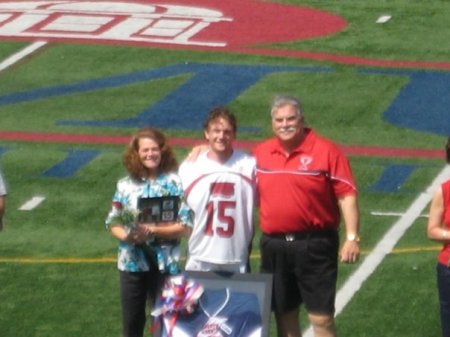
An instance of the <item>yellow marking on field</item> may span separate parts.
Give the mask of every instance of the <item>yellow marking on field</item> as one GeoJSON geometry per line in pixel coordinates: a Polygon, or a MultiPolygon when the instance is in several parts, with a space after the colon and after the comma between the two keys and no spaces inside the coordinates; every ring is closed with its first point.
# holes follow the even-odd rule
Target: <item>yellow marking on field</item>
{"type": "MultiPolygon", "coordinates": [[[[113,263],[117,262],[116,257],[93,257],[79,258],[75,257],[57,258],[44,258],[22,257],[0,257],[0,263],[32,264],[68,264],[109,263],[113,263]]],[[[436,251],[440,250],[441,246],[428,246],[426,247],[421,247],[399,248],[393,250],[390,254],[399,254],[416,253],[430,251],[436,251]]],[[[259,259],[261,254],[255,253],[250,256],[251,259],[259,259]]],[[[370,251],[362,251],[361,254],[366,255],[370,253],[370,251]]]]}
{"type": "Polygon", "coordinates": [[[397,254],[412,253],[428,251],[437,251],[441,249],[443,247],[441,246],[428,246],[426,247],[419,247],[401,248],[397,248],[392,251],[392,254],[397,254]]]}
{"type": "Polygon", "coordinates": [[[109,263],[116,262],[116,258],[112,257],[107,257],[85,258],[76,258],[72,257],[62,258],[34,258],[30,257],[26,258],[15,257],[11,258],[7,258],[3,257],[4,258],[0,258],[0,263],[7,263],[30,264],[73,264],[96,263],[109,263]]]}

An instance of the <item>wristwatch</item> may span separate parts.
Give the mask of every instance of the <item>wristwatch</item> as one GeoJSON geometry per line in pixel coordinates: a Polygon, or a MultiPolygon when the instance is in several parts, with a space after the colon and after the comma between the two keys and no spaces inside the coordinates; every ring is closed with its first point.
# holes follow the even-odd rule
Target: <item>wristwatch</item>
{"type": "Polygon", "coordinates": [[[358,234],[347,234],[347,238],[346,236],[347,241],[358,242],[360,241],[360,238],[358,234]]]}

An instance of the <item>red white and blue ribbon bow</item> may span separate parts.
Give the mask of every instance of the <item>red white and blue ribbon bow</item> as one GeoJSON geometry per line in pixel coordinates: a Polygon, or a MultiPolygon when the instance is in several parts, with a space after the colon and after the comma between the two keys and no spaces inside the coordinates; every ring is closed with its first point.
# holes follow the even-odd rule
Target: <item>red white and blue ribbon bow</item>
{"type": "Polygon", "coordinates": [[[196,309],[199,299],[203,293],[204,289],[202,285],[192,279],[188,279],[182,274],[169,277],[165,281],[161,296],[157,302],[155,308],[150,314],[155,317],[155,321],[162,318],[167,333],[167,337],[171,337],[171,332],[176,323],[179,314],[190,314],[196,309]]]}

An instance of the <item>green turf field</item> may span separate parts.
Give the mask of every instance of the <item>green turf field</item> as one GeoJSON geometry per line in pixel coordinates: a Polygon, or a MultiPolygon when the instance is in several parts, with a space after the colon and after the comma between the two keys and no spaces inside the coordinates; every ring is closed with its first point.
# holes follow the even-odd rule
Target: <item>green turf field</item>
{"type": "MultiPolygon", "coordinates": [[[[430,73],[449,76],[450,1],[368,0],[302,1],[286,0],[279,3],[322,9],[345,18],[349,25],[337,34],[309,40],[264,45],[262,49],[299,51],[397,62],[392,66],[353,64],[333,58],[321,59],[276,55],[213,51],[187,50],[113,44],[51,43],[0,72],[0,163],[9,187],[5,230],[0,233],[0,337],[120,337],[120,307],[118,295],[118,275],[115,264],[116,243],[103,226],[117,179],[126,173],[120,164],[124,143],[91,143],[2,138],[3,132],[14,132],[127,137],[136,129],[132,126],[60,123],[63,121],[111,121],[129,118],[163,100],[193,78],[193,72],[184,72],[149,80],[138,80],[135,75],[183,64],[289,67],[285,70],[270,73],[249,86],[228,103],[239,119],[239,138],[243,140],[261,140],[271,135],[268,111],[270,97],[277,93],[290,93],[303,99],[307,124],[346,147],[411,149],[429,151],[442,150],[450,129],[434,131],[421,128],[427,118],[419,114],[412,116],[419,123],[417,128],[400,125],[386,119],[384,113],[409,84],[412,77],[430,73]],[[39,98],[32,98],[39,90],[75,86],[115,76],[130,81],[116,85],[46,94],[39,98]],[[32,210],[19,210],[28,201],[38,195],[46,199],[32,210]],[[390,14],[392,19],[384,24],[376,24],[378,16],[390,14]],[[401,61],[417,62],[416,67],[402,67],[401,61]],[[20,97],[16,103],[6,100],[16,96],[20,97]],[[391,73],[400,69],[404,73],[391,73]]],[[[408,217],[410,224],[394,247],[337,316],[338,336],[359,337],[438,337],[440,333],[434,268],[439,245],[426,239],[426,206],[419,216],[408,217]]],[[[343,286],[352,274],[358,270],[388,232],[423,194],[445,166],[443,158],[414,154],[390,156],[389,152],[379,151],[371,155],[349,154],[360,192],[362,257],[358,264],[340,267],[339,286],[343,286]]],[[[0,39],[0,63],[32,42],[0,39]]],[[[200,129],[182,129],[169,126],[163,129],[171,138],[202,138],[200,129]]],[[[445,89],[442,103],[418,98],[423,111],[431,113],[446,103],[445,89]]],[[[258,235],[252,257],[253,270],[258,270],[258,235]]],[[[176,153],[181,160],[190,147],[176,146],[176,153]]],[[[181,115],[186,106],[178,106],[176,112],[187,122],[191,116],[181,115]]],[[[207,98],[210,92],[192,92],[193,97],[207,98]]],[[[448,111],[442,117],[442,125],[448,125],[448,111]]],[[[276,336],[273,321],[271,336],[276,336]]],[[[211,82],[211,91],[217,83],[211,82]]]]}

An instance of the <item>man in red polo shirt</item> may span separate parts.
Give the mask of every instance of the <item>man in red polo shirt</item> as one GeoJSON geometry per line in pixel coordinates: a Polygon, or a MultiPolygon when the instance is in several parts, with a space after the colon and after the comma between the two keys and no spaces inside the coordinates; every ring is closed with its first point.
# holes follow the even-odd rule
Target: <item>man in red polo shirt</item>
{"type": "Polygon", "coordinates": [[[257,146],[253,152],[257,162],[257,185],[260,201],[260,226],[263,233],[260,244],[261,254],[261,271],[274,274],[274,282],[272,302],[279,337],[294,337],[301,336],[299,320],[299,305],[304,304],[316,337],[336,336],[334,318],[338,255],[343,263],[355,263],[359,257],[359,210],[357,202],[357,193],[349,162],[337,145],[329,140],[319,136],[311,129],[305,127],[303,113],[300,102],[295,98],[287,96],[279,96],[274,99],[271,110],[272,126],[275,136],[257,146]],[[346,238],[339,253],[339,240],[338,231],[342,216],[345,227],[346,238]]]}

